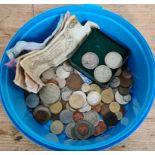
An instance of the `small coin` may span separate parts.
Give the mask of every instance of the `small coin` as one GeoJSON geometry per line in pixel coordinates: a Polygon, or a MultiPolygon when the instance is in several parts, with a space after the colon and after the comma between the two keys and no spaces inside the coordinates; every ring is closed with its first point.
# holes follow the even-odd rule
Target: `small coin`
{"type": "Polygon", "coordinates": [[[55,69],[53,68],[51,68],[42,73],[42,75],[43,79],[47,80],[54,79],[56,78],[55,69]]]}
{"type": "Polygon", "coordinates": [[[76,123],[77,122],[84,119],[84,116],[82,112],[79,112],[77,111],[73,113],[73,119],[76,123]]]}
{"type": "Polygon", "coordinates": [[[96,92],[101,93],[101,89],[98,85],[94,84],[91,84],[90,87],[90,91],[98,91],[96,92]]]}
{"type": "Polygon", "coordinates": [[[56,121],[53,121],[50,127],[51,132],[54,134],[61,134],[64,128],[64,126],[62,122],[58,120],[54,120],[56,121]]]}
{"type": "Polygon", "coordinates": [[[120,106],[118,102],[111,102],[109,106],[110,111],[114,113],[116,113],[120,111],[120,106]]]}
{"type": "Polygon", "coordinates": [[[128,95],[130,92],[130,88],[127,88],[119,86],[118,89],[119,93],[122,95],[128,95]]]}
{"type": "Polygon", "coordinates": [[[129,94],[124,96],[123,95],[123,100],[126,102],[130,102],[131,100],[131,95],[129,94]]]}
{"type": "Polygon", "coordinates": [[[59,66],[56,70],[56,73],[57,77],[61,79],[65,79],[69,77],[70,73],[71,72],[67,72],[67,71],[63,69],[63,66],[59,66]]]}
{"type": "Polygon", "coordinates": [[[64,122],[62,123],[66,124],[70,123],[73,119],[73,112],[71,112],[71,111],[66,109],[66,110],[61,111],[60,116],[59,115],[61,122],[64,122]]]}
{"type": "Polygon", "coordinates": [[[90,91],[90,85],[86,83],[84,83],[83,85],[82,83],[81,90],[86,93],[90,91]]]}
{"type": "Polygon", "coordinates": [[[80,109],[85,103],[85,98],[83,97],[84,96],[78,93],[74,92],[70,97],[69,100],[69,104],[72,108],[76,109],[80,109]]]}
{"type": "Polygon", "coordinates": [[[69,97],[70,97],[73,91],[67,87],[64,87],[61,91],[61,96],[62,100],[67,101],[69,101],[69,97]]]}
{"type": "Polygon", "coordinates": [[[63,64],[63,69],[68,72],[72,72],[73,70],[73,68],[66,60],[63,64]]]}
{"type": "Polygon", "coordinates": [[[92,106],[99,104],[99,103],[101,100],[101,96],[98,92],[94,91],[91,91],[87,96],[87,102],[92,106]]]}
{"type": "Polygon", "coordinates": [[[123,96],[118,92],[120,91],[117,91],[115,95],[115,100],[120,104],[124,105],[128,103],[128,102],[124,100],[123,96]]]}
{"type": "Polygon", "coordinates": [[[94,71],[94,75],[95,79],[99,82],[104,83],[108,82],[111,78],[112,76],[112,72],[110,68],[104,65],[99,65],[101,66],[96,67],[94,71]]]}
{"type": "Polygon", "coordinates": [[[119,76],[120,82],[120,86],[125,87],[129,87],[127,88],[131,87],[132,83],[132,79],[125,79],[122,74],[119,76]]]}
{"type": "Polygon", "coordinates": [[[59,101],[55,103],[50,106],[49,108],[52,114],[59,114],[61,112],[62,108],[62,103],[59,101]]]}
{"type": "Polygon", "coordinates": [[[33,93],[30,93],[26,98],[26,105],[30,108],[34,108],[38,106],[39,104],[39,96],[33,93]]]}
{"type": "Polygon", "coordinates": [[[115,88],[117,88],[120,84],[120,79],[118,77],[114,77],[110,82],[110,87],[115,88]]]}
{"type": "Polygon", "coordinates": [[[51,114],[48,108],[41,105],[37,107],[36,107],[33,112],[33,115],[36,120],[40,123],[44,123],[48,121],[50,119],[51,115],[51,114]]]}
{"type": "Polygon", "coordinates": [[[122,69],[120,68],[116,70],[118,71],[115,72],[115,76],[119,76],[122,72],[122,69]]]}
{"type": "Polygon", "coordinates": [[[56,81],[58,82],[58,86],[61,88],[64,88],[66,84],[66,80],[61,78],[58,78],[57,76],[56,81]]]}
{"type": "Polygon", "coordinates": [[[121,113],[120,111],[115,113],[117,117],[118,120],[121,120],[123,117],[122,111],[121,113]]]}
{"type": "Polygon", "coordinates": [[[98,123],[99,121],[98,117],[99,119],[98,113],[94,111],[91,110],[91,111],[84,113],[84,120],[89,122],[93,125],[96,126],[98,123]]]}
{"type": "Polygon", "coordinates": [[[75,124],[76,123],[72,122],[68,124],[67,125],[65,129],[66,136],[69,138],[74,139],[74,137],[73,137],[71,132],[74,127],[75,127],[75,124]]]}
{"type": "Polygon", "coordinates": [[[103,117],[110,112],[109,105],[105,104],[104,103],[101,107],[101,112],[100,112],[103,117]]]}
{"type": "Polygon", "coordinates": [[[125,69],[124,71],[123,69],[122,76],[126,79],[131,79],[132,77],[132,76],[131,72],[127,69],[125,69]]]}
{"type": "Polygon", "coordinates": [[[122,56],[117,52],[114,51],[110,52],[107,54],[106,53],[105,59],[105,63],[108,67],[112,69],[116,69],[120,67],[122,64],[123,60],[122,56]]]}
{"type": "Polygon", "coordinates": [[[115,113],[110,112],[108,113],[104,116],[104,120],[107,125],[111,127],[111,126],[115,126],[118,122],[117,115],[116,117],[115,113]]]}
{"type": "Polygon", "coordinates": [[[114,100],[114,96],[113,91],[111,88],[106,88],[108,89],[103,90],[101,94],[101,100],[105,103],[109,104],[110,103],[114,100]]]}
{"type": "Polygon", "coordinates": [[[88,69],[94,69],[98,66],[99,62],[99,58],[98,57],[95,53],[91,52],[86,52],[88,53],[85,53],[82,57],[81,61],[83,66],[84,67],[88,69]]]}
{"type": "Polygon", "coordinates": [[[78,110],[80,112],[84,112],[82,113],[87,112],[91,110],[91,106],[86,102],[83,107],[78,110]]]}
{"type": "Polygon", "coordinates": [[[47,85],[40,90],[39,95],[42,102],[46,104],[50,104],[54,103],[59,100],[60,96],[60,91],[59,87],[55,84],[49,84],[47,85]]]}
{"type": "Polygon", "coordinates": [[[77,91],[75,90],[80,90],[81,87],[83,83],[83,81],[79,75],[74,73],[70,74],[70,75],[67,79],[66,81],[66,85],[71,89],[77,91]]]}
{"type": "Polygon", "coordinates": [[[91,107],[93,111],[94,111],[99,113],[101,110],[101,105],[99,104],[91,107]]]}

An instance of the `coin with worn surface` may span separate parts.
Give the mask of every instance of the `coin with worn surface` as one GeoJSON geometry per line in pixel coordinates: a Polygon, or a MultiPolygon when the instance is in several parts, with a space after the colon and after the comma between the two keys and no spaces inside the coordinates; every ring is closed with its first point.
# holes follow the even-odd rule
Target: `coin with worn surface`
{"type": "Polygon", "coordinates": [[[101,100],[101,96],[98,92],[94,91],[91,91],[87,96],[87,102],[92,106],[99,104],[99,103],[101,100]]]}
{"type": "Polygon", "coordinates": [[[77,111],[73,113],[73,119],[76,123],[77,122],[84,119],[84,116],[82,112],[79,112],[77,111]]]}
{"type": "Polygon", "coordinates": [[[80,112],[87,112],[91,110],[91,106],[86,102],[83,107],[78,110],[80,112]]]}
{"type": "Polygon", "coordinates": [[[56,81],[58,82],[58,86],[61,88],[64,88],[66,84],[66,80],[61,78],[58,78],[57,76],[56,81]]]}
{"type": "Polygon", "coordinates": [[[100,112],[102,116],[104,116],[110,112],[109,105],[107,104],[103,104],[101,107],[101,112],[100,112]]]}
{"type": "Polygon", "coordinates": [[[82,91],[74,91],[74,94],[79,94],[83,96],[84,100],[85,103],[86,101],[86,94],[82,91]]]}
{"type": "Polygon", "coordinates": [[[122,74],[119,76],[120,82],[120,86],[125,87],[129,87],[127,88],[131,87],[132,83],[132,79],[125,79],[122,74]]]}
{"type": "Polygon", "coordinates": [[[40,102],[39,97],[39,96],[33,93],[29,93],[31,94],[27,95],[26,100],[26,105],[30,108],[34,108],[38,106],[39,104],[39,100],[40,102]]]}
{"type": "Polygon", "coordinates": [[[75,91],[78,90],[80,90],[83,83],[83,81],[79,75],[74,73],[70,74],[70,75],[66,80],[66,85],[71,89],[75,91]]]}
{"type": "Polygon", "coordinates": [[[63,69],[68,72],[72,72],[74,70],[72,66],[66,61],[63,63],[63,69]]]}
{"type": "Polygon", "coordinates": [[[82,57],[81,61],[83,66],[84,67],[88,69],[93,69],[97,67],[99,63],[99,59],[97,55],[95,53],[91,52],[86,52],[88,53],[85,53],[82,57]]]}
{"type": "Polygon", "coordinates": [[[50,127],[51,132],[54,134],[61,134],[64,128],[64,126],[62,122],[58,120],[54,120],[56,121],[53,121],[50,127]]]}
{"type": "Polygon", "coordinates": [[[74,127],[75,127],[75,124],[76,123],[72,122],[68,124],[67,125],[65,129],[66,136],[69,138],[74,139],[74,137],[73,137],[71,132],[74,127]]]}
{"type": "Polygon", "coordinates": [[[112,69],[116,69],[120,67],[122,64],[123,60],[122,56],[117,52],[114,51],[110,52],[107,54],[106,53],[105,59],[105,63],[108,67],[112,69]]]}
{"type": "Polygon", "coordinates": [[[75,92],[70,96],[69,100],[69,104],[72,108],[76,109],[80,109],[85,103],[85,100],[82,94],[76,93],[75,92]]]}
{"type": "Polygon", "coordinates": [[[51,115],[51,114],[48,108],[41,105],[37,107],[36,107],[33,112],[33,115],[36,120],[40,123],[44,123],[48,121],[50,119],[51,115]]]}
{"type": "Polygon", "coordinates": [[[99,119],[98,113],[94,111],[91,110],[91,111],[84,113],[84,120],[89,122],[93,125],[96,126],[98,123],[99,121],[98,117],[99,119]]]}
{"type": "Polygon", "coordinates": [[[124,96],[124,95],[128,95],[130,92],[130,88],[127,88],[119,86],[118,89],[119,93],[124,96]]]}
{"type": "Polygon", "coordinates": [[[57,101],[57,102],[51,105],[50,106],[49,108],[52,114],[59,114],[61,112],[62,108],[62,103],[59,101],[57,101]]]}
{"type": "Polygon", "coordinates": [[[67,72],[67,71],[63,69],[63,66],[59,66],[56,70],[56,73],[57,77],[61,79],[65,79],[69,77],[70,73],[71,72],[67,72]]]}
{"type": "Polygon", "coordinates": [[[110,87],[115,88],[117,88],[120,84],[120,79],[118,77],[114,77],[110,82],[110,87]]]}
{"type": "Polygon", "coordinates": [[[73,112],[71,112],[71,111],[66,109],[66,110],[61,111],[59,118],[60,118],[61,122],[64,122],[62,123],[67,124],[71,122],[72,120],[73,122],[73,112]]]}
{"type": "Polygon", "coordinates": [[[67,101],[69,101],[69,97],[70,97],[73,91],[67,87],[64,87],[61,91],[61,96],[62,100],[67,101]]]}
{"type": "Polygon", "coordinates": [[[50,104],[54,103],[59,100],[60,96],[60,91],[59,87],[55,84],[49,84],[47,85],[40,90],[39,95],[42,102],[46,104],[50,104]]]}
{"type": "Polygon", "coordinates": [[[90,91],[90,85],[86,83],[84,83],[83,85],[82,83],[81,90],[86,93],[90,91]]]}
{"type": "Polygon", "coordinates": [[[113,91],[111,88],[106,88],[108,89],[103,90],[101,94],[101,100],[105,103],[109,104],[110,103],[114,100],[114,96],[113,91]]]}
{"type": "Polygon", "coordinates": [[[115,99],[118,103],[123,105],[128,103],[128,102],[124,100],[123,96],[118,92],[120,91],[117,91],[115,95],[115,99]]]}
{"type": "Polygon", "coordinates": [[[123,100],[126,102],[130,102],[131,100],[131,95],[129,94],[124,96],[123,95],[123,100]]]}
{"type": "Polygon", "coordinates": [[[124,71],[123,69],[122,76],[126,79],[131,79],[132,77],[132,76],[131,72],[127,69],[125,69],[124,71]]]}
{"type": "Polygon", "coordinates": [[[53,68],[51,68],[42,73],[42,75],[43,79],[47,80],[54,79],[56,78],[55,69],[53,68]]]}
{"type": "Polygon", "coordinates": [[[110,112],[108,113],[104,116],[104,120],[107,125],[110,126],[115,126],[118,122],[117,115],[116,117],[115,113],[110,112]]]}
{"type": "Polygon", "coordinates": [[[101,66],[96,67],[94,71],[94,75],[95,79],[99,82],[104,83],[108,82],[111,78],[112,76],[112,72],[110,68],[104,65],[99,65],[101,66]]]}
{"type": "Polygon", "coordinates": [[[121,120],[123,117],[122,111],[121,113],[120,111],[115,113],[118,120],[121,120]]]}
{"type": "Polygon", "coordinates": [[[118,102],[111,102],[109,106],[110,111],[114,113],[116,113],[120,111],[120,106],[118,102]]]}
{"type": "Polygon", "coordinates": [[[115,76],[119,76],[122,72],[122,69],[120,68],[116,70],[118,71],[115,72],[115,76]]]}
{"type": "Polygon", "coordinates": [[[91,107],[93,111],[94,111],[99,113],[101,110],[101,105],[99,104],[91,107]]]}
{"type": "Polygon", "coordinates": [[[90,87],[90,91],[98,91],[96,92],[101,93],[101,88],[96,84],[91,84],[90,87]]]}

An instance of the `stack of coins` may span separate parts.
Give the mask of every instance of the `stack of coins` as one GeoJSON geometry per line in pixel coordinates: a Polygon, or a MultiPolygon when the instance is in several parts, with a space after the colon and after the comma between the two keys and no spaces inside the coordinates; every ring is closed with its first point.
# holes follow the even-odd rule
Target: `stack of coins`
{"type": "Polygon", "coordinates": [[[116,52],[109,52],[104,60],[106,65],[102,65],[98,66],[99,62],[97,55],[91,52],[87,52],[82,58],[82,63],[85,68],[90,69],[94,69],[94,75],[96,79],[101,82],[107,82],[110,80],[109,86],[105,88],[102,88],[98,85],[94,83],[76,70],[66,61],[62,64],[55,68],[51,68],[43,73],[41,76],[42,81],[46,84],[38,93],[39,94],[27,93],[26,98],[26,105],[33,110],[33,116],[36,121],[41,124],[46,123],[51,119],[50,131],[54,134],[59,135],[65,133],[66,137],[73,139],[78,139],[80,140],[87,139],[94,136],[98,136],[104,133],[108,128],[116,125],[123,117],[125,111],[124,109],[124,105],[130,102],[131,99],[130,90],[132,86],[132,76],[131,72],[127,69],[123,69],[120,67],[122,63],[122,59],[120,55],[116,52]],[[112,74],[111,69],[115,69],[119,68],[114,76],[111,80],[112,74]],[[90,61],[86,60],[90,58],[90,61]]]}

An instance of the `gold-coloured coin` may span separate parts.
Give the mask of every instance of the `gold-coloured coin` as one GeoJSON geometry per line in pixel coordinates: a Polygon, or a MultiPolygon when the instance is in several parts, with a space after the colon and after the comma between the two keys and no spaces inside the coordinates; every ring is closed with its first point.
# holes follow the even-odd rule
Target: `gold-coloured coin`
{"type": "Polygon", "coordinates": [[[106,88],[108,89],[103,90],[101,94],[101,100],[105,103],[109,104],[114,100],[114,96],[113,91],[111,88],[106,88]]]}
{"type": "Polygon", "coordinates": [[[110,111],[114,113],[116,113],[120,111],[120,104],[117,102],[111,102],[109,106],[110,111]]]}
{"type": "Polygon", "coordinates": [[[96,92],[101,93],[101,89],[98,85],[94,84],[91,84],[90,87],[90,91],[98,91],[96,92]]]}
{"type": "Polygon", "coordinates": [[[51,112],[51,113],[55,114],[59,114],[61,111],[63,107],[61,102],[59,101],[55,103],[50,106],[49,108],[51,112]]]}
{"type": "Polygon", "coordinates": [[[123,116],[122,112],[118,111],[120,112],[115,113],[117,117],[118,120],[120,120],[124,117],[123,116]]]}

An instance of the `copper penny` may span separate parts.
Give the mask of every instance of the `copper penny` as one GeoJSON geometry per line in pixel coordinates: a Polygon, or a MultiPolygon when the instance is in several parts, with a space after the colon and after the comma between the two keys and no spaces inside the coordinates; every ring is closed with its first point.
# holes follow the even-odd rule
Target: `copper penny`
{"type": "Polygon", "coordinates": [[[104,116],[108,113],[110,112],[109,105],[105,104],[104,103],[101,107],[101,112],[100,112],[102,116],[104,116]]]}
{"type": "Polygon", "coordinates": [[[70,74],[70,75],[66,80],[66,84],[68,87],[69,88],[76,91],[76,90],[80,90],[81,87],[83,83],[83,81],[79,75],[75,73],[74,73],[70,74]]]}
{"type": "Polygon", "coordinates": [[[125,79],[122,74],[119,76],[120,82],[120,86],[125,87],[130,87],[132,84],[132,80],[130,79],[125,79]]]}
{"type": "Polygon", "coordinates": [[[122,73],[123,77],[126,79],[131,79],[132,77],[132,76],[131,72],[127,69],[125,69],[122,73]]]}
{"type": "Polygon", "coordinates": [[[89,129],[88,125],[84,124],[81,124],[77,129],[78,133],[82,136],[84,136],[88,134],[89,130],[89,129]]]}
{"type": "Polygon", "coordinates": [[[98,125],[100,128],[101,132],[104,132],[107,128],[107,126],[104,121],[99,121],[98,125]]]}
{"type": "Polygon", "coordinates": [[[75,122],[79,122],[77,121],[83,120],[84,116],[83,113],[77,111],[73,113],[73,119],[75,122]]]}
{"type": "Polygon", "coordinates": [[[101,110],[101,106],[102,105],[98,104],[94,106],[92,106],[92,110],[94,110],[94,111],[99,113],[101,110]]]}

